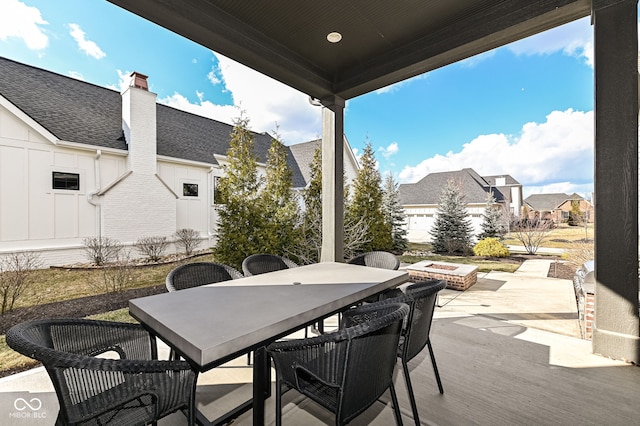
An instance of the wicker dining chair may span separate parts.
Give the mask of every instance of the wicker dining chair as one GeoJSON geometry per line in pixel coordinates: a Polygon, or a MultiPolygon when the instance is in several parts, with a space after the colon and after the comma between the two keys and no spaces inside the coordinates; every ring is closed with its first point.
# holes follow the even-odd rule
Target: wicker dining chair
{"type": "Polygon", "coordinates": [[[346,424],[370,407],[386,390],[390,390],[396,422],[401,425],[402,421],[393,382],[393,375],[403,318],[408,314],[409,308],[405,303],[389,304],[367,304],[354,309],[349,313],[362,319],[361,323],[354,319],[352,327],[306,339],[279,341],[268,345],[267,351],[273,360],[276,371],[276,425],[280,426],[282,422],[282,398],[283,388],[295,389],[335,414],[335,425],[346,424]]]}
{"type": "MultiPolygon", "coordinates": [[[[165,283],[167,290],[170,292],[196,287],[203,285],[227,281],[244,277],[241,272],[230,266],[224,264],[212,262],[195,262],[181,265],[170,271],[166,278],[165,283]]],[[[178,359],[173,349],[170,349],[169,359],[178,359]]],[[[247,364],[251,365],[251,356],[249,352],[247,356],[247,364]]]]}
{"type": "Polygon", "coordinates": [[[259,275],[260,274],[286,269],[298,267],[296,263],[285,257],[272,254],[253,254],[245,258],[242,263],[242,269],[245,276],[259,275]]]}
{"type": "Polygon", "coordinates": [[[394,270],[399,270],[400,262],[396,256],[389,252],[381,251],[373,251],[371,252],[363,253],[349,260],[348,263],[376,268],[394,270]]]}
{"type": "Polygon", "coordinates": [[[150,424],[171,413],[181,410],[185,411],[191,426],[195,420],[195,386],[197,374],[186,361],[173,361],[157,360],[156,340],[139,324],[80,319],[44,319],[21,323],[9,329],[6,335],[6,342],[14,350],[42,363],[53,383],[60,407],[56,425],[114,425],[121,426],[150,424]],[[107,353],[118,355],[118,359],[98,356],[107,353]]]}
{"type": "MultiPolygon", "coordinates": [[[[254,254],[246,257],[242,263],[242,269],[245,276],[249,276],[258,275],[271,272],[298,267],[299,265],[287,258],[286,257],[272,254],[254,254]]],[[[316,328],[322,332],[323,328],[322,323],[317,323],[316,328]]],[[[307,335],[307,330],[305,326],[305,338],[307,335]]]]}
{"type": "Polygon", "coordinates": [[[429,351],[431,361],[440,394],[444,393],[433,350],[429,336],[438,293],[448,285],[445,280],[428,280],[409,285],[403,295],[399,290],[384,296],[399,296],[387,299],[377,303],[407,303],[410,308],[408,316],[404,323],[401,340],[398,349],[398,356],[401,360],[406,384],[416,426],[420,424],[418,412],[408,367],[408,362],[416,356],[427,346],[429,351]]]}
{"type": "Polygon", "coordinates": [[[242,274],[231,266],[213,262],[196,262],[181,265],[170,271],[166,278],[166,287],[168,291],[182,290],[207,284],[221,282],[234,279],[243,278],[242,274]]]}
{"type": "MultiPolygon", "coordinates": [[[[371,252],[363,253],[349,260],[347,263],[357,265],[390,270],[399,270],[400,262],[396,256],[389,252],[381,251],[373,251],[371,252]]],[[[383,298],[383,294],[376,294],[365,299],[364,302],[371,303],[379,300],[383,298]]]]}

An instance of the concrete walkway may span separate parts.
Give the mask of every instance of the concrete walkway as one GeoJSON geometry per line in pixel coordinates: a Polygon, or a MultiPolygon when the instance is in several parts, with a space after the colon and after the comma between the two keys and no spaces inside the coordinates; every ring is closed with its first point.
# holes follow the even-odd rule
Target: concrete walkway
{"type": "Polygon", "coordinates": [[[438,315],[448,313],[485,316],[515,324],[569,336],[580,338],[580,332],[574,288],[571,280],[547,278],[548,271],[554,261],[536,259],[525,261],[515,273],[493,271],[479,275],[477,284],[463,292],[446,289],[440,293],[438,315]]]}

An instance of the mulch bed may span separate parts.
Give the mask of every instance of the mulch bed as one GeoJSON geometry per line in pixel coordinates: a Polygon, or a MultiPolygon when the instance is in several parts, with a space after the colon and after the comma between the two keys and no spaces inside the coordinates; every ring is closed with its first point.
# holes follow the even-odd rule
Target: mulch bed
{"type": "Polygon", "coordinates": [[[166,292],[166,287],[162,285],[151,287],[132,289],[116,293],[110,293],[84,297],[23,308],[19,308],[6,313],[0,317],[0,335],[4,335],[9,328],[18,323],[34,319],[45,318],[82,318],[91,315],[99,314],[127,307],[130,299],[166,292]]]}

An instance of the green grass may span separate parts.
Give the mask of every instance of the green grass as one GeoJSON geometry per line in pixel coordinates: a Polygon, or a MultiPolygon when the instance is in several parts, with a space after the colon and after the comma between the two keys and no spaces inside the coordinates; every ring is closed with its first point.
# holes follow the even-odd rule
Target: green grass
{"type": "MultiPolygon", "coordinates": [[[[104,293],[100,285],[103,273],[99,270],[57,269],[45,269],[34,272],[34,280],[28,291],[15,303],[15,308],[66,300],[104,293]]],[[[407,263],[415,263],[422,260],[430,260],[464,264],[472,264],[478,266],[480,272],[498,271],[513,272],[519,267],[519,263],[510,263],[475,257],[426,255],[424,256],[400,256],[401,261],[407,263]]],[[[585,234],[585,228],[562,225],[551,231],[541,246],[552,247],[570,248],[585,237],[593,239],[593,226],[588,227],[585,234]]],[[[138,268],[134,270],[129,288],[139,288],[163,284],[167,273],[177,265],[175,264],[138,268]]],[[[37,365],[36,362],[13,351],[6,344],[4,336],[0,336],[0,371],[37,365]]],[[[128,308],[118,310],[88,317],[90,318],[124,322],[137,322],[128,314],[128,308]]],[[[431,244],[409,243],[409,250],[427,252],[431,250],[431,244]]],[[[189,262],[200,261],[214,261],[212,254],[188,260],[189,262]]],[[[508,236],[504,244],[520,245],[520,242],[508,236]]]]}
{"type": "MultiPolygon", "coordinates": [[[[31,358],[24,356],[14,351],[6,344],[6,340],[4,334],[0,338],[0,372],[10,370],[31,368],[37,366],[39,363],[31,358]]],[[[137,323],[135,319],[129,315],[128,307],[117,310],[86,317],[90,319],[97,319],[101,320],[122,322],[137,323]]]]}

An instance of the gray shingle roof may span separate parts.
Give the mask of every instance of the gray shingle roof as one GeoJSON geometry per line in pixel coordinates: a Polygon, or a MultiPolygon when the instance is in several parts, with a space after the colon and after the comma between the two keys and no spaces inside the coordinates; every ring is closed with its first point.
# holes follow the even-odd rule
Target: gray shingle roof
{"type": "Polygon", "coordinates": [[[461,183],[461,190],[465,197],[466,203],[486,203],[488,191],[493,190],[496,201],[503,201],[504,198],[501,192],[496,188],[491,188],[488,182],[470,167],[459,171],[452,171],[433,173],[429,174],[416,183],[399,185],[399,196],[401,205],[437,205],[440,201],[442,190],[450,179],[461,183]]]}
{"type": "Polygon", "coordinates": [[[505,183],[504,187],[505,186],[520,185],[520,183],[511,176],[509,175],[495,175],[493,176],[483,176],[483,178],[489,185],[494,186],[503,186],[501,185],[497,185],[497,180],[504,177],[505,183]]]}
{"type": "Polygon", "coordinates": [[[575,193],[571,195],[568,195],[564,193],[551,193],[547,194],[532,194],[523,201],[535,211],[551,211],[556,209],[567,200],[581,200],[584,198],[575,193]]]}
{"type": "MultiPolygon", "coordinates": [[[[122,128],[122,99],[119,92],[0,57],[0,94],[61,140],[91,145],[126,150],[127,146],[124,140],[122,128]]],[[[157,154],[170,157],[216,164],[214,154],[226,155],[233,126],[163,105],[157,103],[157,154]]],[[[265,161],[272,137],[265,133],[254,133],[255,151],[261,161],[265,161]]]]}
{"type": "Polygon", "coordinates": [[[305,187],[308,182],[309,182],[311,173],[311,165],[315,151],[321,148],[322,140],[320,139],[315,140],[290,146],[290,151],[297,165],[299,165],[298,174],[294,173],[293,180],[293,187],[305,187]]]}

